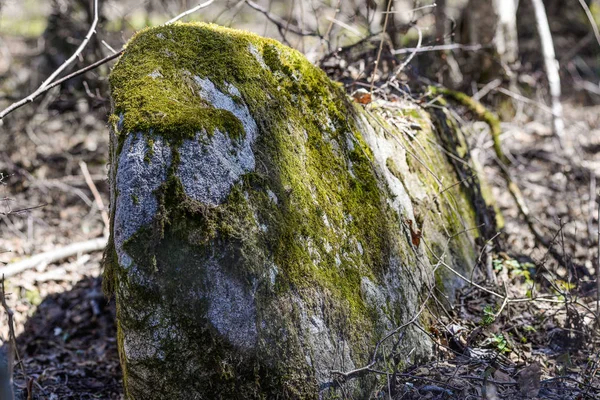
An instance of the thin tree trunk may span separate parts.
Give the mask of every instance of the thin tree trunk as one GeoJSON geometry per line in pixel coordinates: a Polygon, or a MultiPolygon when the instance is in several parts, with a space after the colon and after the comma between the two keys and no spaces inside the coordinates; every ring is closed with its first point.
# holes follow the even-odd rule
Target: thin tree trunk
{"type": "Polygon", "coordinates": [[[436,36],[435,40],[440,44],[445,44],[446,16],[446,0],[439,0],[436,2],[435,17],[435,22],[436,36]]]}
{"type": "Polygon", "coordinates": [[[560,100],[561,94],[561,85],[559,71],[559,64],[556,58],[554,48],[553,42],[544,5],[542,0],[531,0],[534,10],[537,28],[540,38],[544,60],[545,67],[550,90],[553,119],[553,128],[554,132],[559,138],[563,136],[564,132],[564,123],[562,115],[562,105],[560,100]]]}
{"type": "Polygon", "coordinates": [[[508,65],[512,65],[518,61],[518,43],[516,18],[517,12],[517,0],[494,0],[494,7],[498,20],[498,25],[496,28],[495,42],[497,51],[500,56],[502,61],[508,65]]]}
{"type": "Polygon", "coordinates": [[[477,44],[489,47],[489,51],[470,55],[467,67],[465,69],[467,75],[481,83],[488,83],[499,77],[508,77],[512,83],[514,79],[512,72],[518,60],[518,44],[516,19],[517,5],[517,0],[470,0],[463,12],[463,41],[473,45],[477,44]]]}

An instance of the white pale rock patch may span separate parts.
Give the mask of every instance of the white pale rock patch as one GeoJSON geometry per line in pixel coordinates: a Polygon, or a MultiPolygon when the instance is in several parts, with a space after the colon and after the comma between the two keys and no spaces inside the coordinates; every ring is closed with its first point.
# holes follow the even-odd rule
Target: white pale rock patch
{"type": "Polygon", "coordinates": [[[263,69],[267,69],[268,67],[264,61],[263,57],[255,46],[251,44],[248,45],[248,50],[256,59],[259,63],[263,69]]]}
{"type": "Polygon", "coordinates": [[[161,78],[163,78],[163,76],[161,72],[157,70],[155,70],[149,74],[147,75],[154,79],[161,78]]]}
{"type": "MultiPolygon", "coordinates": [[[[336,335],[325,322],[321,307],[308,308],[307,304],[299,296],[293,295],[292,300],[298,308],[300,315],[300,332],[308,345],[305,349],[305,356],[307,363],[314,368],[318,384],[322,388],[328,387],[331,382],[331,370],[352,370],[356,367],[350,355],[350,344],[336,335]]],[[[323,304],[324,301],[320,293],[315,293],[314,304],[323,304]]]]}
{"type": "Polygon", "coordinates": [[[267,194],[269,198],[274,204],[278,204],[278,199],[274,192],[273,192],[269,189],[267,189],[267,194]]]}
{"type": "Polygon", "coordinates": [[[123,243],[142,227],[152,222],[158,207],[158,203],[154,193],[165,181],[167,177],[167,171],[171,163],[171,149],[161,136],[148,134],[153,141],[153,149],[151,157],[146,161],[149,152],[148,137],[140,133],[132,133],[125,140],[119,158],[116,176],[116,190],[117,196],[115,204],[114,233],[115,246],[119,264],[126,269],[132,265],[132,259],[123,251],[123,243]]]}
{"type": "MultiPolygon", "coordinates": [[[[194,139],[185,140],[179,149],[182,161],[178,168],[176,175],[180,178],[187,196],[204,204],[217,205],[222,203],[226,198],[234,185],[242,175],[253,170],[255,166],[255,160],[252,147],[258,133],[258,128],[248,108],[245,104],[236,103],[231,96],[218,90],[210,80],[194,77],[200,89],[200,96],[215,108],[229,111],[242,123],[245,133],[242,138],[232,139],[227,132],[222,132],[217,129],[209,136],[206,132],[198,133],[194,139]]],[[[228,92],[235,94],[240,92],[234,87],[228,84],[228,92]]]]}
{"type": "Polygon", "coordinates": [[[207,316],[213,326],[234,345],[248,349],[253,348],[257,341],[256,308],[252,293],[245,284],[223,272],[219,264],[212,261],[206,264],[206,270],[208,293],[203,295],[208,298],[208,311],[207,316]]]}
{"type": "Polygon", "coordinates": [[[405,213],[410,220],[415,220],[412,202],[408,193],[404,185],[387,167],[387,161],[390,157],[396,164],[400,165],[404,161],[400,158],[405,156],[405,151],[398,143],[398,141],[391,137],[392,133],[386,135],[376,132],[369,122],[362,115],[361,120],[363,128],[363,136],[368,146],[372,151],[376,162],[382,171],[391,194],[388,201],[400,216],[405,213]]]}
{"type": "Polygon", "coordinates": [[[159,321],[165,321],[165,317],[169,315],[159,304],[156,308],[151,315],[146,316],[146,320],[150,329],[140,330],[135,330],[131,329],[124,332],[123,343],[124,352],[130,362],[137,362],[147,360],[155,357],[164,361],[164,352],[161,348],[161,344],[166,340],[174,340],[176,337],[173,325],[169,326],[167,330],[159,321]]]}

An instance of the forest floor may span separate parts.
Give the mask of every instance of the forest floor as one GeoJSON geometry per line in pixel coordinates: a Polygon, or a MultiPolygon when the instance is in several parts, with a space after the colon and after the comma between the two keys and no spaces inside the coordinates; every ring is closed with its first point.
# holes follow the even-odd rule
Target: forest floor
{"type": "MultiPolygon", "coordinates": [[[[600,397],[600,358],[594,312],[596,308],[595,272],[597,242],[596,189],[600,184],[600,107],[586,107],[573,103],[564,104],[567,128],[562,149],[551,131],[548,115],[536,104],[514,102],[518,112],[511,122],[503,123],[503,145],[511,161],[510,172],[522,190],[534,222],[567,262],[561,265],[534,238],[511,197],[494,158],[486,125],[469,120],[469,114],[458,109],[456,118],[464,118],[473,151],[484,167],[496,200],[506,220],[506,227],[491,255],[477,266],[472,281],[488,289],[484,291],[469,283],[457,296],[456,304],[429,333],[438,346],[438,359],[427,364],[411,366],[389,377],[390,398],[401,399],[520,399],[529,396],[542,399],[579,399],[600,397]],[[507,304],[504,299],[529,297],[539,300],[507,304]],[[486,276],[485,266],[490,263],[495,277],[486,276]],[[541,300],[552,295],[552,301],[541,300]]],[[[0,136],[0,170],[3,174],[0,189],[0,248],[11,251],[0,254],[0,262],[8,263],[71,243],[101,237],[105,229],[101,211],[92,193],[97,188],[104,204],[108,204],[107,165],[108,146],[107,101],[90,110],[90,99],[81,99],[60,110],[44,107],[60,98],[54,91],[36,108],[20,110],[7,121],[0,136]],[[83,170],[88,169],[93,185],[85,180],[83,170]]],[[[104,298],[101,288],[101,252],[77,255],[57,263],[39,265],[6,279],[7,304],[14,310],[18,349],[22,361],[16,370],[16,383],[24,397],[29,390],[33,399],[123,399],[112,299],[104,298]]],[[[0,313],[0,337],[7,337],[6,317],[0,313]]]]}

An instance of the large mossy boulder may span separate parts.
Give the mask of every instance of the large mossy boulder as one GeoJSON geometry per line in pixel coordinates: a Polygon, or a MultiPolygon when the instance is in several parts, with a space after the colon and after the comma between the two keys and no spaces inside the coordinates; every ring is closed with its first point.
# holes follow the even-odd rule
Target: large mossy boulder
{"type": "MultiPolygon", "coordinates": [[[[370,364],[377,343],[395,328],[408,324],[378,348],[381,354],[396,345],[402,364],[432,355],[432,343],[426,333],[431,314],[421,306],[432,302],[434,286],[448,294],[461,283],[439,261],[462,273],[474,264],[473,240],[478,224],[476,178],[464,176],[448,159],[469,158],[464,143],[449,150],[449,141],[438,133],[450,126],[443,110],[432,116],[412,103],[372,104],[368,112],[349,101],[342,89],[299,53],[275,41],[244,32],[203,24],[178,24],[141,31],[132,39],[110,77],[114,110],[111,119],[111,239],[107,255],[107,280],[117,300],[118,340],[128,399],[305,399],[335,397],[341,375],[333,371],[347,372],[370,364]]],[[[377,375],[355,374],[344,390],[364,398],[378,387],[377,375]]]]}

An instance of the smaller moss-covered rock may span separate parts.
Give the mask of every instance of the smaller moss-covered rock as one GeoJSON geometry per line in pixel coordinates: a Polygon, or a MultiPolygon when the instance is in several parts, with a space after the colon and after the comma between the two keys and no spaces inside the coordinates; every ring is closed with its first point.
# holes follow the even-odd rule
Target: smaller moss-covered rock
{"type": "MultiPolygon", "coordinates": [[[[244,32],[203,24],[177,24],[142,31],[133,38],[110,76],[113,100],[111,161],[112,225],[107,275],[117,299],[118,337],[127,398],[136,399],[280,398],[301,399],[337,397],[339,371],[349,371],[370,363],[377,341],[418,315],[416,322],[427,326],[427,315],[417,312],[437,281],[450,293],[460,282],[441,271],[439,259],[464,273],[474,260],[472,245],[476,216],[472,197],[457,184],[457,172],[439,148],[440,137],[428,112],[411,105],[373,107],[369,113],[352,105],[338,86],[296,52],[275,41],[244,32]]],[[[405,362],[431,355],[431,344],[427,336],[409,324],[400,345],[407,355],[405,362]]],[[[360,376],[346,388],[358,398],[367,397],[377,386],[377,376],[360,376]]],[[[383,342],[382,351],[394,343],[383,342]]]]}

